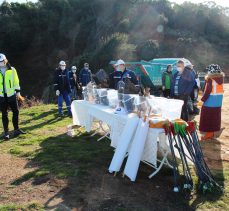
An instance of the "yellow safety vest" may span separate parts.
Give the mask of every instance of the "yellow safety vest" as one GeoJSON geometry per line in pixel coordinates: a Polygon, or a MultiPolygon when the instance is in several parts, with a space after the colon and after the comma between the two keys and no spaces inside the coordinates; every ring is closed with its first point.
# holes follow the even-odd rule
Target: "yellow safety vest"
{"type": "Polygon", "coordinates": [[[7,97],[10,97],[14,95],[15,94],[15,90],[20,90],[19,80],[18,75],[16,69],[12,68],[5,71],[5,75],[3,76],[4,75],[0,73],[0,97],[4,97],[4,93],[6,93],[7,97]]]}

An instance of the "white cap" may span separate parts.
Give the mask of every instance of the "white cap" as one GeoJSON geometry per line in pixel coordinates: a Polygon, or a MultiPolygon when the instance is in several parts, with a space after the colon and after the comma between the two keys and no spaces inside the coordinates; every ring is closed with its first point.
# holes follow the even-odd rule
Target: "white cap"
{"type": "Polygon", "coordinates": [[[71,70],[72,69],[73,70],[77,70],[76,66],[72,66],[71,70]]]}
{"type": "Polygon", "coordinates": [[[66,66],[66,65],[65,61],[60,61],[59,64],[61,66],[66,66]]]}
{"type": "Polygon", "coordinates": [[[125,62],[123,60],[119,59],[116,63],[115,66],[121,65],[125,65],[125,62]]]}
{"type": "Polygon", "coordinates": [[[4,54],[0,53],[0,62],[1,62],[6,60],[6,56],[4,54]]]}

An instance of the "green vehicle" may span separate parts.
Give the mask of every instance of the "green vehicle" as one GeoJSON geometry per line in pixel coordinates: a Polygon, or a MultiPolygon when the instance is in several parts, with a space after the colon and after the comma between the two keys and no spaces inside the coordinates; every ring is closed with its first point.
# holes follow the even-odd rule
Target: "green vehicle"
{"type": "MultiPolygon", "coordinates": [[[[154,59],[149,61],[145,61],[143,60],[139,62],[126,62],[126,64],[127,68],[135,72],[136,75],[139,80],[141,85],[145,87],[150,87],[152,91],[156,94],[161,89],[162,85],[162,75],[165,70],[166,72],[167,65],[172,65],[172,72],[175,73],[176,71],[176,65],[177,61],[182,59],[185,63],[185,65],[187,65],[191,64],[189,60],[182,58],[157,58],[159,59],[154,59]]],[[[114,65],[116,62],[111,60],[110,64],[114,65]]]]}

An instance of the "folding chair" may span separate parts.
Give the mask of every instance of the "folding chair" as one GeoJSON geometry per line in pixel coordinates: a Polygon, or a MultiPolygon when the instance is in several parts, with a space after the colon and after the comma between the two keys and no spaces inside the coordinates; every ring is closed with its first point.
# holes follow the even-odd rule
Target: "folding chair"
{"type": "Polygon", "coordinates": [[[169,167],[169,168],[173,168],[170,164],[168,160],[168,156],[170,153],[170,149],[171,148],[167,147],[166,143],[163,143],[165,145],[163,146],[162,146],[162,142],[165,142],[166,142],[166,141],[167,137],[165,136],[166,138],[160,138],[160,136],[164,136],[164,132],[163,132],[159,134],[159,138],[158,147],[159,151],[162,156],[162,159],[156,159],[158,160],[156,161],[160,163],[158,167],[156,163],[156,166],[152,165],[151,166],[156,170],[151,174],[149,175],[149,179],[150,179],[154,176],[160,171],[164,164],[165,165],[169,167]]]}
{"type": "Polygon", "coordinates": [[[107,125],[108,129],[107,130],[104,126],[104,123],[103,122],[99,120],[100,121],[96,121],[94,122],[98,123],[98,127],[94,130],[96,131],[90,136],[92,137],[98,134],[102,131],[102,132],[105,134],[96,141],[100,141],[105,138],[111,139],[110,138],[110,133],[111,129],[109,125],[107,125]]]}

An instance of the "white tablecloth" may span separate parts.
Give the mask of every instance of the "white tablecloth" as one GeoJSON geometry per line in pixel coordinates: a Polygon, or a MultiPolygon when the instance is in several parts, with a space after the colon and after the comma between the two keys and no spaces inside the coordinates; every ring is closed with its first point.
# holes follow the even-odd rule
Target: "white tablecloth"
{"type": "Polygon", "coordinates": [[[80,100],[76,100],[78,101],[73,101],[72,105],[71,105],[73,117],[73,124],[76,125],[80,125],[84,127],[88,133],[92,130],[92,127],[94,119],[100,120],[110,126],[111,130],[110,132],[111,146],[115,148],[117,147],[118,141],[124,128],[125,124],[133,118],[138,118],[136,114],[122,115],[120,115],[114,114],[114,109],[109,108],[108,106],[104,106],[95,104],[91,104],[86,101],[80,100]]]}
{"type": "MultiPolygon", "coordinates": [[[[72,105],[71,105],[73,117],[73,124],[78,125],[84,126],[87,132],[91,131],[94,119],[100,120],[110,126],[111,131],[110,132],[111,146],[115,148],[118,146],[120,138],[123,133],[127,133],[130,131],[124,131],[125,124],[131,124],[132,120],[138,118],[137,114],[120,115],[114,114],[114,109],[109,107],[95,104],[90,104],[89,102],[81,100],[73,101],[72,105]]],[[[166,143],[166,138],[164,134],[158,135],[164,131],[160,129],[149,129],[148,132],[147,138],[144,149],[143,155],[141,160],[144,160],[155,166],[157,165],[157,152],[158,148],[157,141],[158,137],[161,139],[160,144],[165,148],[169,147],[166,143]]]]}

